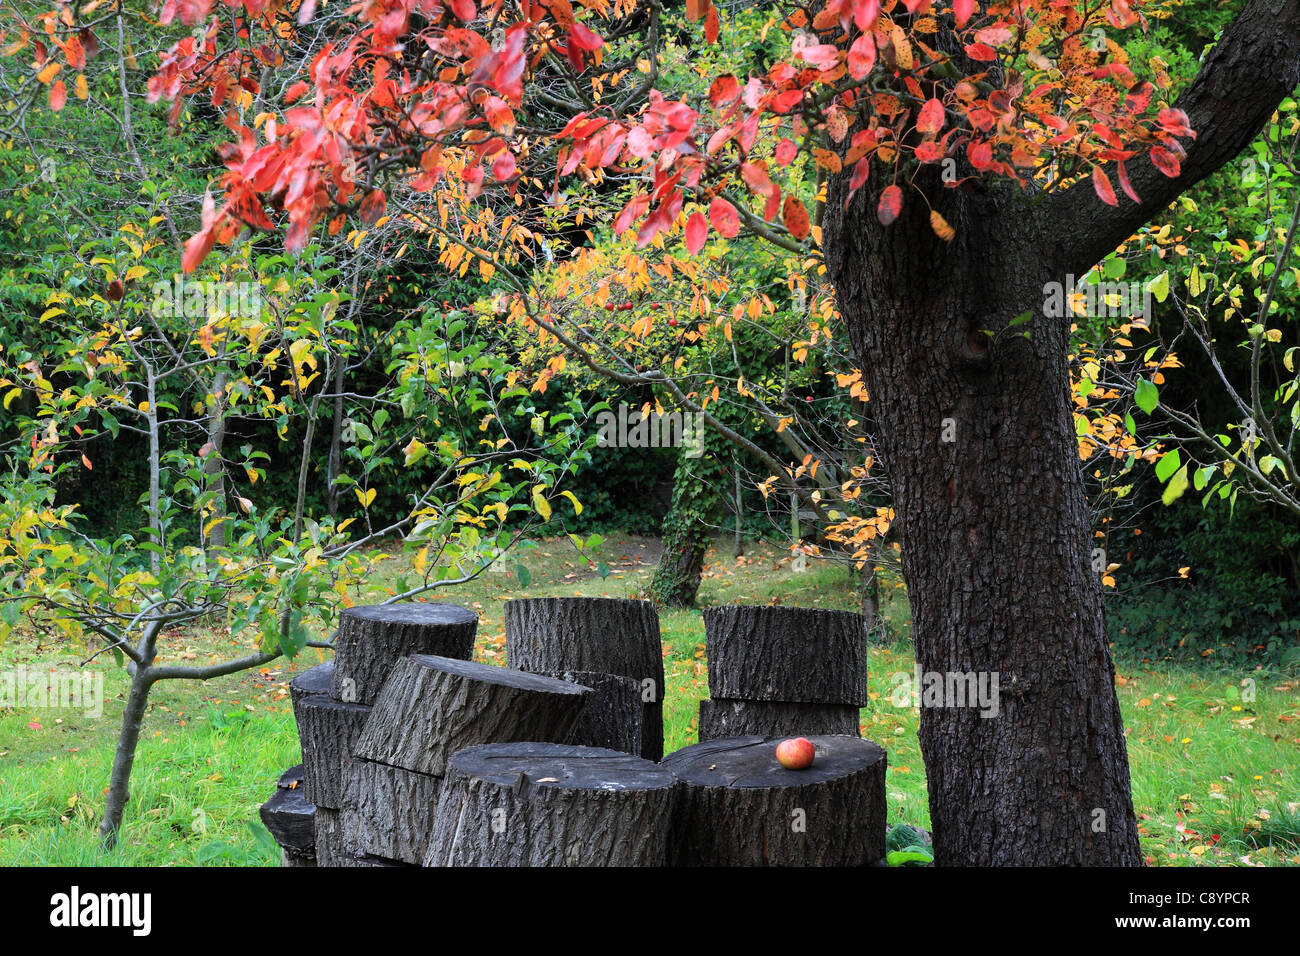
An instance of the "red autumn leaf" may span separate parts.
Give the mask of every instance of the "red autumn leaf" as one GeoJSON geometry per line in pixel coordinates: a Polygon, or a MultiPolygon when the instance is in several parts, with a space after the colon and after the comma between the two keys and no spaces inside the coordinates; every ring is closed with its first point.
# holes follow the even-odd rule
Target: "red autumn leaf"
{"type": "Polygon", "coordinates": [[[1095,166],[1092,175],[1092,179],[1095,191],[1104,203],[1113,206],[1118,206],[1118,201],[1110,181],[1101,166],[1095,166]]]}
{"type": "Polygon", "coordinates": [[[769,222],[773,221],[782,208],[781,197],[782,196],[780,188],[773,185],[771,190],[768,195],[764,207],[763,217],[765,221],[769,222]]]}
{"type": "Polygon", "coordinates": [[[453,13],[462,21],[468,23],[474,19],[477,14],[477,11],[473,0],[449,0],[449,5],[453,13]]]}
{"type": "Polygon", "coordinates": [[[737,210],[730,202],[718,196],[711,201],[708,211],[709,219],[714,229],[721,235],[727,238],[734,238],[740,231],[740,220],[737,210]]]}
{"type": "Polygon", "coordinates": [[[783,219],[786,228],[795,239],[802,240],[810,234],[810,218],[802,202],[793,196],[787,195],[785,199],[783,211],[783,219]]]}
{"type": "Polygon", "coordinates": [[[855,0],[853,7],[853,19],[859,30],[865,32],[871,29],[875,24],[879,16],[881,8],[881,0],[855,0]]]}
{"type": "Polygon", "coordinates": [[[516,168],[516,161],[514,155],[508,150],[501,153],[495,160],[493,164],[493,175],[499,181],[504,181],[510,179],[515,174],[516,168]]]}
{"type": "Polygon", "coordinates": [[[710,103],[716,108],[729,104],[736,99],[740,92],[740,87],[735,75],[725,74],[716,78],[710,86],[709,95],[710,103]]]}
{"type": "Polygon", "coordinates": [[[882,193],[878,204],[877,215],[880,222],[887,226],[895,221],[901,211],[903,200],[902,189],[897,185],[889,185],[882,193]]]}
{"type": "Polygon", "coordinates": [[[1140,203],[1141,199],[1136,192],[1133,187],[1128,176],[1125,163],[1121,161],[1117,163],[1117,175],[1122,189],[1129,198],[1136,203],[1140,203]]]}
{"type": "Polygon", "coordinates": [[[915,14],[923,8],[929,6],[931,0],[903,0],[904,5],[910,14],[915,14]]]}
{"type": "Polygon", "coordinates": [[[773,184],[765,167],[759,163],[751,162],[742,163],[741,169],[742,177],[750,190],[757,195],[768,196],[774,188],[773,184]]]}
{"type": "Polygon", "coordinates": [[[49,104],[51,109],[55,111],[60,111],[64,106],[66,102],[66,88],[63,80],[57,80],[50,86],[49,97],[49,104]]]}
{"type": "Polygon", "coordinates": [[[933,141],[929,141],[918,144],[914,151],[918,160],[924,163],[932,163],[940,161],[944,155],[944,148],[939,142],[933,141]]]}
{"type": "Polygon", "coordinates": [[[975,0],[954,0],[953,7],[956,25],[960,28],[964,26],[969,20],[974,11],[975,5],[975,0]]]}
{"type": "Polygon", "coordinates": [[[849,186],[851,195],[861,188],[868,178],[870,169],[870,157],[864,157],[856,163],[851,177],[849,186]]]}
{"type": "Polygon", "coordinates": [[[1151,161],[1161,173],[1170,178],[1177,178],[1180,174],[1180,163],[1177,157],[1168,150],[1161,146],[1155,146],[1150,152],[1151,161]]]}
{"type": "Polygon", "coordinates": [[[570,44],[583,51],[592,52],[600,49],[605,41],[593,31],[579,23],[574,22],[570,30],[570,44]]]}
{"type": "Polygon", "coordinates": [[[967,149],[967,156],[972,165],[978,170],[982,171],[988,168],[992,163],[992,145],[987,142],[970,143],[967,149]]]}
{"type": "Polygon", "coordinates": [[[990,46],[984,43],[974,43],[965,46],[965,53],[973,60],[984,62],[989,62],[997,59],[996,51],[990,46]]]}
{"type": "Polygon", "coordinates": [[[705,19],[705,38],[707,43],[712,44],[716,43],[720,30],[720,25],[719,16],[716,7],[710,3],[705,19]]]}
{"type": "Polygon", "coordinates": [[[783,138],[777,145],[774,151],[774,158],[779,166],[787,166],[795,160],[798,150],[797,144],[792,140],[788,138],[783,138]]]}
{"type": "Polygon", "coordinates": [[[704,16],[708,7],[713,6],[708,0],[687,0],[686,7],[687,20],[693,22],[698,20],[704,16]]]}
{"type": "Polygon", "coordinates": [[[831,69],[839,63],[840,51],[838,47],[832,44],[818,44],[804,48],[801,55],[805,61],[823,71],[831,69]]]}
{"type": "Polygon", "coordinates": [[[847,60],[850,75],[855,79],[865,79],[874,66],[876,59],[876,47],[872,34],[864,33],[856,39],[850,48],[847,60]]]}
{"type": "Polygon", "coordinates": [[[686,223],[685,232],[686,247],[692,255],[698,254],[706,242],[708,230],[708,222],[702,214],[698,211],[691,214],[686,223]]]}
{"type": "Polygon", "coordinates": [[[927,135],[937,134],[943,128],[945,117],[944,108],[942,102],[936,98],[931,98],[924,105],[921,110],[916,124],[918,132],[927,135]]]}
{"type": "Polygon", "coordinates": [[[382,190],[374,188],[365,198],[360,205],[358,216],[364,222],[372,225],[383,216],[386,204],[385,196],[382,190]]]}
{"type": "Polygon", "coordinates": [[[286,104],[292,103],[303,95],[310,89],[309,84],[305,81],[298,81],[290,86],[285,92],[284,97],[286,104]]]}

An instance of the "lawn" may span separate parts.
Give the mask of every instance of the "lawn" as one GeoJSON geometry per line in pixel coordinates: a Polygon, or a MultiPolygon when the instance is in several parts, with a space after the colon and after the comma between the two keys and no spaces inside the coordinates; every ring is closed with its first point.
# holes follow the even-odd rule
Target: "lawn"
{"type": "MultiPolygon", "coordinates": [[[[119,847],[106,855],[98,849],[96,831],[126,689],[123,672],[101,657],[87,667],[103,677],[104,701],[100,717],[68,709],[0,708],[0,865],[274,865],[279,852],[257,820],[257,806],[268,797],[280,772],[300,759],[287,686],[293,675],[324,658],[310,649],[292,662],[202,683],[169,681],[155,687],[133,775],[132,795],[119,847]]],[[[1135,798],[1146,859],[1153,865],[1300,865],[1300,691],[1295,677],[1256,677],[1255,700],[1243,699],[1242,674],[1121,663],[1117,683],[1126,724],[1135,798]]],[[[482,617],[475,657],[487,663],[504,664],[503,601],[521,596],[636,596],[648,580],[656,559],[654,539],[611,536],[603,551],[612,572],[604,580],[589,571],[564,540],[548,540],[522,555],[532,577],[522,589],[512,574],[490,573],[439,598],[473,607],[482,617]]],[[[861,711],[861,731],[888,751],[889,820],[928,826],[924,769],[917,738],[918,711],[891,703],[894,674],[912,671],[907,603],[899,582],[886,581],[882,608],[893,642],[870,648],[870,705],[861,711]]],[[[785,553],[760,544],[736,561],[727,549],[710,553],[698,604],[773,603],[852,609],[856,599],[845,570],[824,566],[795,574],[785,553]]],[[[699,610],[661,612],[666,674],[665,745],[669,751],[695,742],[697,701],[707,694],[704,634],[699,610]]],[[[83,658],[50,636],[19,632],[0,649],[0,669],[78,666],[83,658]]],[[[244,646],[199,629],[177,629],[163,640],[164,656],[179,661],[215,660],[244,646]]],[[[405,559],[394,554],[388,574],[396,578],[405,559]]],[[[382,594],[386,575],[372,580],[373,594],[382,594]]]]}

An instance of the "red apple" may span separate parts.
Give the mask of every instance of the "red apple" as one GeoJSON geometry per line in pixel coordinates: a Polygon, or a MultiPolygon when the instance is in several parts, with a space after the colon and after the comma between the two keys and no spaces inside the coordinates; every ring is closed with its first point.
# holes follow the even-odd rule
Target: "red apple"
{"type": "Polygon", "coordinates": [[[678,324],[678,320],[675,318],[670,318],[668,321],[668,325],[671,327],[676,327],[678,324]]]}
{"type": "Polygon", "coordinates": [[[815,746],[806,738],[800,737],[783,740],[776,748],[776,757],[783,767],[793,770],[806,769],[812,765],[815,755],[815,746]]]}

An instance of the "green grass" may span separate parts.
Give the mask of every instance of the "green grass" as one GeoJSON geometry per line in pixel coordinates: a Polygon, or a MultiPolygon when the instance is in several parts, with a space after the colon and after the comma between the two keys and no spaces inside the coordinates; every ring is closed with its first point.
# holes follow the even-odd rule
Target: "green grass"
{"type": "MultiPolygon", "coordinates": [[[[294,661],[205,683],[165,682],[154,689],[133,776],[132,796],[118,849],[107,855],[98,850],[96,831],[124,700],[124,673],[100,659],[87,666],[104,677],[103,715],[96,719],[69,710],[0,708],[0,865],[274,865],[279,854],[257,819],[257,806],[269,796],[280,772],[300,759],[287,693],[288,679],[323,658],[310,650],[294,661]]],[[[1160,865],[1300,865],[1300,703],[1295,679],[1260,679],[1254,702],[1240,700],[1240,674],[1172,668],[1142,669],[1121,661],[1119,694],[1126,721],[1135,798],[1148,862],[1160,865]]],[[[604,580],[589,573],[565,541],[547,541],[522,556],[532,575],[527,589],[518,588],[512,575],[489,574],[440,598],[473,607],[482,615],[476,656],[487,663],[504,663],[503,603],[512,597],[552,595],[634,596],[647,584],[655,562],[654,540],[611,536],[603,552],[614,573],[604,580]]],[[[924,768],[917,739],[918,712],[891,704],[892,674],[912,671],[908,606],[897,582],[886,582],[882,611],[896,643],[869,649],[871,703],[861,713],[862,733],[888,750],[889,820],[928,827],[924,768]]],[[[722,553],[710,553],[698,604],[769,603],[852,609],[856,598],[845,571],[825,566],[794,575],[784,552],[760,545],[738,564],[722,553]]],[[[676,749],[696,741],[697,700],[708,695],[703,633],[699,610],[661,612],[667,682],[665,749],[676,749]]],[[[81,659],[70,651],[19,633],[0,649],[0,671],[21,665],[77,667],[81,659]]],[[[201,662],[239,649],[209,632],[177,630],[164,637],[165,657],[201,662]]],[[[382,575],[371,583],[378,594],[390,579],[382,575]]],[[[404,561],[394,555],[392,578],[404,561]]]]}

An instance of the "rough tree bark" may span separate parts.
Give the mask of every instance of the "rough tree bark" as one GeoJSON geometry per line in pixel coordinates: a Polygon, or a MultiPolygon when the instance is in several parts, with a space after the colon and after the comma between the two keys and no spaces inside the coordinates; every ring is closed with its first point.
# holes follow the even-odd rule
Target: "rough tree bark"
{"type": "Polygon", "coordinates": [[[473,610],[452,604],[416,602],[412,603],[357,606],[345,610],[339,618],[331,692],[336,699],[369,704],[376,698],[392,666],[398,659],[413,654],[426,654],[467,660],[471,657],[479,618],[473,610]]]}
{"type": "Polygon", "coordinates": [[[731,699],[844,704],[861,707],[867,704],[867,637],[862,616],[851,612],[780,606],[736,605],[708,608],[704,612],[710,697],[731,699]]]}
{"type": "Polygon", "coordinates": [[[591,691],[586,687],[521,671],[441,657],[413,655],[396,663],[352,752],[356,757],[432,776],[443,776],[450,755],[465,747],[482,743],[533,740],[557,742],[567,739],[591,691]]]}
{"type": "Polygon", "coordinates": [[[849,736],[812,736],[816,754],[813,765],[803,770],[787,770],[775,758],[776,739],[748,736],[700,743],[668,755],[660,765],[676,774],[682,787],[670,834],[669,865],[684,866],[868,866],[883,858],[886,830],[885,753],[877,744],[849,736]]]}
{"type": "Polygon", "coordinates": [[[528,743],[473,746],[456,754],[450,761],[446,783],[438,806],[426,866],[663,866],[666,860],[667,838],[676,796],[675,776],[650,761],[602,748],[528,743]]]}
{"type": "Polygon", "coordinates": [[[1239,154],[1300,80],[1300,0],[1251,0],[1204,62],[1199,76],[1179,101],[1198,133],[1176,180],[1161,177],[1144,157],[1128,163],[1141,204],[1103,205],[1086,180],[1058,194],[1038,197],[1011,184],[944,187],[936,170],[925,168],[916,183],[957,232],[951,244],[934,236],[926,203],[913,199],[893,226],[881,227],[874,213],[883,182],[875,177],[846,207],[847,175],[830,179],[824,219],[828,271],[872,400],[881,457],[891,479],[918,662],[922,671],[999,672],[1002,703],[998,717],[985,720],[974,706],[923,707],[920,728],[938,865],[1139,865],[1141,861],[1122,726],[1104,628],[1101,588],[1088,563],[1092,540],[1069,398],[1067,320],[1044,317],[1044,285],[1082,274],[1182,192],[1239,154]],[[1031,322],[1007,332],[1009,320],[1029,309],[1031,322]],[[955,428],[955,441],[941,441],[946,425],[955,428]]]}
{"type": "Polygon", "coordinates": [[[701,699],[699,709],[698,738],[700,742],[725,738],[755,735],[766,737],[804,735],[860,735],[860,712],[858,706],[842,704],[802,703],[778,701],[722,699],[701,699]]]}

